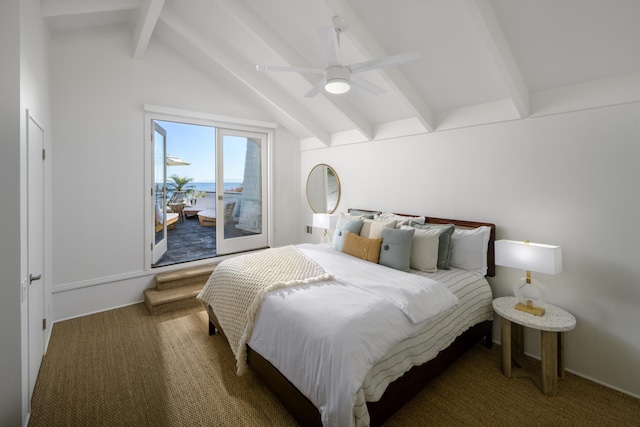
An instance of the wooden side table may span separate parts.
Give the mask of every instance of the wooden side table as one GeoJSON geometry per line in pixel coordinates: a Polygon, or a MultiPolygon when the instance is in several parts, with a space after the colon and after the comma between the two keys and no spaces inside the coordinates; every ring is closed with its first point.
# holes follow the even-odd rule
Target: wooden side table
{"type": "Polygon", "coordinates": [[[502,354],[502,373],[508,377],[530,377],[546,395],[556,395],[558,387],[558,377],[565,378],[564,354],[564,332],[574,329],[576,325],[575,317],[566,311],[549,303],[541,304],[546,309],[544,316],[537,316],[517,310],[515,306],[518,301],[515,297],[501,297],[493,300],[493,307],[497,314],[501,316],[502,354]],[[524,327],[541,330],[541,373],[534,369],[527,361],[524,356],[524,327]]]}

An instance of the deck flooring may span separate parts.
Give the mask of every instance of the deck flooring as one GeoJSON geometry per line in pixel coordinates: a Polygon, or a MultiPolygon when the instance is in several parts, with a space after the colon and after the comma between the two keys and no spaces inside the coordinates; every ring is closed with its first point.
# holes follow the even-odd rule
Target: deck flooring
{"type": "MultiPolygon", "coordinates": [[[[177,223],[175,228],[167,230],[167,252],[151,267],[158,267],[215,257],[216,255],[216,226],[201,226],[196,215],[187,217],[184,221],[177,223]]],[[[254,234],[235,228],[235,222],[226,225],[227,233],[231,233],[235,237],[254,234]]]]}

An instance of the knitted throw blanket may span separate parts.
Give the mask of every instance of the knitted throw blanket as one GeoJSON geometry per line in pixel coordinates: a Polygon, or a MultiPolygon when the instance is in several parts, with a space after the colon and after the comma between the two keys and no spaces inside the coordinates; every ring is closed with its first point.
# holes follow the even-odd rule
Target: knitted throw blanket
{"type": "Polygon", "coordinates": [[[316,263],[293,246],[269,249],[258,253],[245,255],[225,260],[217,266],[197,298],[212,307],[228,340],[237,361],[237,375],[242,375],[246,370],[246,344],[252,334],[255,317],[262,301],[267,293],[280,288],[332,279],[332,275],[327,273],[316,263]]]}

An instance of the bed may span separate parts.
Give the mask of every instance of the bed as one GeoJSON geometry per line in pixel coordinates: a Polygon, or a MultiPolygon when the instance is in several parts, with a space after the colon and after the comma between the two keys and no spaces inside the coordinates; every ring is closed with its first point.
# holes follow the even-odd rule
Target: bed
{"type": "MultiPolygon", "coordinates": [[[[396,341],[381,343],[375,359],[355,381],[360,385],[356,393],[347,392],[348,396],[355,396],[348,409],[353,417],[347,422],[344,417],[327,415],[330,405],[321,397],[324,390],[336,386],[333,379],[326,380],[328,384],[308,385],[309,380],[299,376],[306,362],[313,364],[322,362],[322,356],[307,352],[304,359],[276,349],[283,345],[269,342],[291,334],[293,342],[300,342],[324,329],[320,322],[313,332],[290,329],[285,325],[305,323],[287,320],[279,326],[269,313],[287,312],[286,304],[293,304],[291,295],[302,295],[314,286],[315,292],[327,292],[333,282],[304,284],[305,292],[286,289],[275,290],[266,296],[256,315],[255,326],[246,342],[246,363],[252,367],[302,426],[337,425],[380,425],[447,367],[484,337],[486,346],[491,346],[492,316],[491,304],[492,294],[486,278],[477,272],[471,272],[457,268],[428,273],[411,269],[412,276],[434,280],[448,289],[457,299],[457,305],[438,314],[417,326],[413,325],[397,327],[404,335],[396,341]]],[[[452,224],[461,230],[473,230],[481,227],[488,230],[483,273],[492,277],[495,271],[493,244],[495,237],[495,224],[435,218],[425,218],[425,224],[452,224]]],[[[341,264],[349,255],[331,254],[332,248],[299,245],[297,249],[313,259],[324,260],[324,256],[341,257],[341,264]]],[[[213,334],[217,331],[226,336],[213,305],[207,304],[210,325],[208,333],[213,334]]],[[[326,366],[310,376],[315,378],[324,375],[326,366]]],[[[378,337],[381,342],[392,334],[380,332],[378,337]]],[[[378,266],[376,274],[385,273],[390,268],[378,266]]],[[[339,265],[329,263],[330,269],[340,271],[339,265]]],[[[372,264],[356,259],[353,266],[364,264],[372,264]]],[[[372,327],[378,327],[370,321],[372,327]]]]}

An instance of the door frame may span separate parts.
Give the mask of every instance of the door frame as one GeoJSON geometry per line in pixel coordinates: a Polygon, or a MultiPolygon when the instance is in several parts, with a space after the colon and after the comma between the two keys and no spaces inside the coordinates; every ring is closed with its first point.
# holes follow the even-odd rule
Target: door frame
{"type": "MultiPolygon", "coordinates": [[[[150,104],[144,104],[144,183],[141,193],[144,201],[143,214],[143,219],[145,242],[143,246],[145,263],[144,270],[152,270],[152,252],[149,248],[153,242],[152,227],[152,207],[148,195],[153,185],[151,181],[151,172],[152,159],[151,144],[147,143],[151,134],[152,120],[169,121],[177,121],[197,125],[201,125],[227,129],[235,129],[250,132],[267,134],[267,162],[265,166],[267,170],[267,191],[269,195],[267,202],[267,242],[269,247],[273,246],[273,235],[274,229],[273,210],[274,199],[273,166],[274,138],[277,125],[273,123],[249,119],[218,115],[150,104]]],[[[190,265],[206,264],[211,262],[211,258],[180,264],[181,268],[190,265]]]]}

